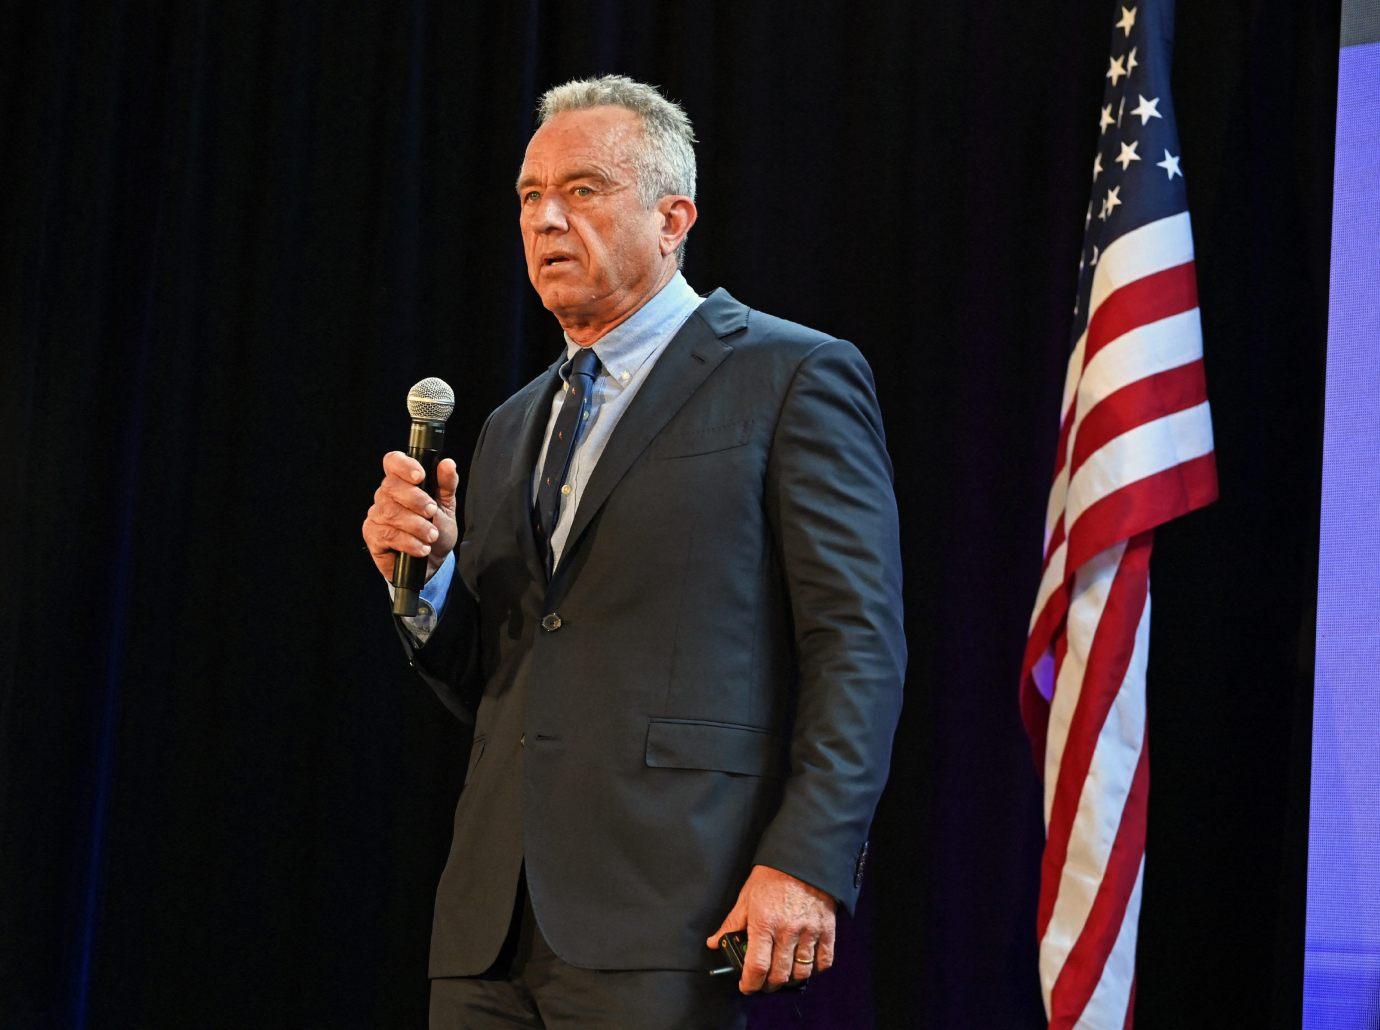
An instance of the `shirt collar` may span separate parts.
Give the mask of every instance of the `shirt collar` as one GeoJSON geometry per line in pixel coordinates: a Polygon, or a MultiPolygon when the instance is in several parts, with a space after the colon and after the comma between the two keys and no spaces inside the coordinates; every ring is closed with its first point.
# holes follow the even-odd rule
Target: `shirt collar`
{"type": "MultiPolygon", "coordinates": [[[[604,371],[621,390],[631,382],[651,355],[677,331],[702,300],[689,285],[678,270],[664,287],[626,320],[607,333],[592,345],[604,371]]],[[[567,358],[560,371],[562,378],[568,378],[571,359],[581,347],[566,334],[567,358]]]]}

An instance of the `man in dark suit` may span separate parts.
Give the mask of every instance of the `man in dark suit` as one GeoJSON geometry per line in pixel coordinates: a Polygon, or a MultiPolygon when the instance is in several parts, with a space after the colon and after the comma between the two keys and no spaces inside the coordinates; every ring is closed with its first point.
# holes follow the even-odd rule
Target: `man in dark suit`
{"type": "Polygon", "coordinates": [[[685,238],[695,221],[693,137],[685,114],[651,87],[613,76],[565,84],[547,93],[516,184],[530,280],[566,333],[563,356],[490,415],[478,437],[458,529],[456,463],[442,462],[435,499],[423,493],[421,467],[393,451],[362,532],[386,578],[398,550],[430,559],[423,612],[400,629],[413,666],[475,735],[448,862],[438,888],[430,965],[433,1026],[741,1026],[739,992],[707,972],[720,934],[746,928],[750,947],[738,991],[771,990],[831,965],[836,904],[853,905],[862,881],[868,827],[886,776],[905,666],[897,522],[888,457],[869,367],[851,344],[747,308],[721,289],[701,300],[679,273],[685,238]]]}

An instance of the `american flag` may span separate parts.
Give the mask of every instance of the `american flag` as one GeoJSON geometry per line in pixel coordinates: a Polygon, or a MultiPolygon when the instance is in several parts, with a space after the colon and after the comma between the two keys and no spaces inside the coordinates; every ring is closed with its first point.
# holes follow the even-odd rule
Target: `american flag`
{"type": "Polygon", "coordinates": [[[1038,911],[1039,975],[1050,1027],[1130,1028],[1132,1024],[1136,939],[1145,853],[1148,770],[1145,686],[1149,636],[1149,563],[1154,527],[1214,500],[1217,490],[1211,423],[1205,384],[1193,248],[1170,86],[1174,3],[1144,0],[1132,6],[1117,5],[1092,177],[1053,483],[1046,513],[1044,563],[1022,669],[1021,708],[1043,777],[1046,836],[1038,911]]]}

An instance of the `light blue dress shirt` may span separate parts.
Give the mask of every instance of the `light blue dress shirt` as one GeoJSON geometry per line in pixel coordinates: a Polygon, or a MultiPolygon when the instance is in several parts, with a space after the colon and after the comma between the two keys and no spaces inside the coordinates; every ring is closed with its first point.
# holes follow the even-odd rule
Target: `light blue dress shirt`
{"type": "MultiPolygon", "coordinates": [[[[558,565],[582,495],[614,430],[664,350],[702,301],[679,272],[634,314],[591,345],[603,366],[595,382],[588,419],[573,452],[568,480],[569,492],[563,490],[559,514],[550,542],[558,565]]],[[[419,644],[425,642],[441,616],[454,575],[455,560],[453,551],[420,591],[418,616],[402,619],[419,644]]],[[[569,388],[564,386],[554,395],[542,446],[532,472],[532,496],[535,501],[539,475],[544,463],[550,437],[569,388]]],[[[581,346],[565,336],[567,360],[560,369],[561,379],[568,379],[571,360],[581,346]]]]}

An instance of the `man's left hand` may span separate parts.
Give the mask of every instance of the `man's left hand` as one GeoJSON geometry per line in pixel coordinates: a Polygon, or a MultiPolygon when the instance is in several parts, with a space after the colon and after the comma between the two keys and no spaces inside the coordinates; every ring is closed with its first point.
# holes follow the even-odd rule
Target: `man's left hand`
{"type": "Polygon", "coordinates": [[[748,945],[739,988],[746,995],[764,989],[769,993],[790,982],[804,980],[813,973],[825,971],[832,965],[835,935],[835,901],[832,896],[788,874],[767,866],[754,866],[733,907],[718,930],[707,939],[707,946],[716,949],[723,934],[747,929],[748,945]]]}

